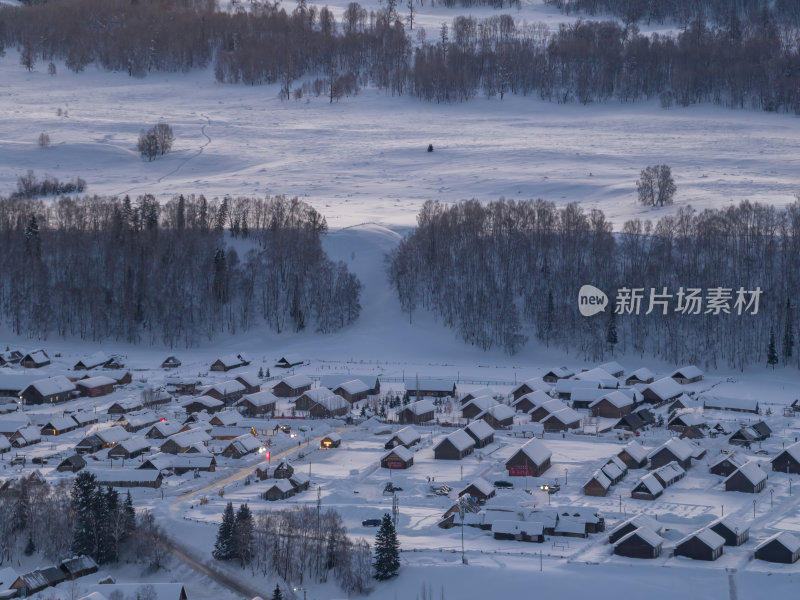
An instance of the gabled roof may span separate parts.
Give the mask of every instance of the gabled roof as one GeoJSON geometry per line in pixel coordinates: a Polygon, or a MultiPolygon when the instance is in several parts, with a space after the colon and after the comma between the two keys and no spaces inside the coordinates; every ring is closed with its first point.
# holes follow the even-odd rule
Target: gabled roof
{"type": "Polygon", "coordinates": [[[118,443],[128,438],[133,435],[120,426],[103,426],[93,427],[89,432],[89,436],[93,435],[95,436],[105,443],[109,444],[118,443]]]}
{"type": "Polygon", "coordinates": [[[559,378],[566,378],[571,377],[575,374],[573,370],[565,366],[561,366],[559,367],[555,367],[549,370],[544,376],[551,374],[559,378]]]}
{"type": "Polygon", "coordinates": [[[733,465],[738,468],[742,466],[748,462],[747,458],[735,452],[731,452],[727,454],[721,454],[709,462],[709,468],[712,468],[723,462],[728,461],[733,465]]]}
{"type": "Polygon", "coordinates": [[[498,404],[497,400],[490,396],[481,396],[473,399],[461,407],[462,411],[468,407],[472,406],[479,409],[479,411],[485,411],[491,407],[498,404]]]}
{"type": "Polygon", "coordinates": [[[5,435],[0,434],[0,452],[5,452],[9,450],[10,450],[11,446],[9,441],[8,440],[5,436],[5,435]]]}
{"type": "Polygon", "coordinates": [[[609,479],[616,479],[620,477],[624,474],[624,470],[614,463],[610,462],[601,467],[601,472],[605,474],[609,479]]]}
{"type": "Polygon", "coordinates": [[[103,469],[86,469],[96,476],[97,482],[100,485],[111,482],[153,482],[157,480],[160,473],[155,470],[133,468],[123,467],[125,468],[103,469]]]}
{"type": "Polygon", "coordinates": [[[179,600],[185,592],[183,584],[179,583],[128,583],[124,584],[102,584],[94,585],[89,588],[93,593],[96,592],[101,593],[107,597],[111,596],[113,592],[119,590],[124,598],[136,598],[140,596],[144,587],[152,588],[155,594],[154,600],[179,600]]]}
{"type": "Polygon", "coordinates": [[[299,389],[305,387],[310,386],[314,383],[308,376],[301,374],[297,374],[295,375],[289,376],[282,379],[280,383],[283,383],[292,389],[299,389]]]}
{"type": "Polygon", "coordinates": [[[636,461],[639,462],[645,461],[649,457],[648,450],[635,441],[632,441],[625,446],[624,446],[623,450],[636,461]]]}
{"type": "Polygon", "coordinates": [[[256,393],[244,395],[240,400],[236,402],[236,405],[241,405],[247,402],[254,406],[267,406],[278,401],[277,397],[271,392],[267,390],[256,392],[256,393]]]}
{"type": "Polygon", "coordinates": [[[671,425],[679,419],[685,426],[701,425],[705,425],[705,419],[700,415],[694,412],[689,411],[683,412],[677,414],[669,421],[668,425],[671,425]]]}
{"type": "Polygon", "coordinates": [[[407,426],[397,431],[392,437],[395,438],[395,437],[403,444],[411,444],[421,439],[421,434],[417,430],[410,426],[407,426]]]}
{"type": "Polygon", "coordinates": [[[155,423],[151,429],[155,429],[161,436],[167,437],[176,433],[181,429],[182,429],[183,425],[179,423],[173,422],[165,421],[155,423]]]}
{"type": "MultiPolygon", "coordinates": [[[[608,390],[601,388],[582,388],[573,389],[570,396],[570,400],[574,402],[593,402],[608,394],[608,390]]],[[[618,393],[620,392],[614,391],[618,393]]]]}
{"type": "Polygon", "coordinates": [[[552,412],[540,422],[544,423],[551,420],[555,420],[565,425],[573,424],[573,423],[581,421],[582,417],[581,415],[571,408],[568,407],[552,412]]]}
{"type": "Polygon", "coordinates": [[[97,414],[91,411],[81,411],[74,413],[70,414],[70,416],[77,424],[82,426],[91,422],[99,420],[97,414]]]}
{"type": "Polygon", "coordinates": [[[744,520],[729,514],[730,515],[723,516],[710,523],[709,527],[719,524],[723,526],[733,533],[741,534],[749,530],[749,525],[744,520]]]}
{"type": "Polygon", "coordinates": [[[652,450],[648,453],[647,458],[651,458],[664,449],[668,450],[679,460],[684,461],[691,458],[694,453],[694,450],[686,440],[673,437],[660,446],[652,450]]]}
{"type": "Polygon", "coordinates": [[[676,461],[672,461],[652,471],[652,475],[657,475],[663,479],[661,480],[668,481],[681,477],[685,475],[685,471],[676,461]]]}
{"type": "Polygon", "coordinates": [[[120,447],[131,453],[137,452],[149,449],[153,443],[152,440],[140,437],[134,437],[120,441],[117,447],[120,447]]]}
{"type": "Polygon", "coordinates": [[[709,395],[704,395],[702,398],[704,408],[714,409],[715,408],[725,410],[744,410],[754,412],[758,411],[758,400],[750,398],[725,397],[709,395]]]}
{"type": "Polygon", "coordinates": [[[0,568],[0,591],[8,590],[10,587],[19,576],[14,569],[10,567],[0,568]]]}
{"type": "Polygon", "coordinates": [[[232,446],[240,452],[245,454],[256,451],[261,446],[261,442],[254,436],[250,433],[248,433],[230,440],[229,446],[232,446]]]}
{"type": "Polygon", "coordinates": [[[425,414],[429,412],[433,412],[435,408],[432,402],[426,399],[423,399],[416,402],[410,404],[403,408],[403,410],[410,410],[413,414],[418,415],[425,414]]]}
{"type": "MultiPolygon", "coordinates": [[[[477,489],[482,493],[487,496],[494,492],[494,486],[485,479],[481,477],[478,477],[470,483],[467,487],[473,486],[477,489]]],[[[459,497],[463,494],[466,488],[459,493],[459,497]]]]}
{"type": "Polygon", "coordinates": [[[795,442],[795,443],[787,447],[780,453],[778,455],[773,461],[777,459],[784,452],[791,456],[795,461],[800,463],[800,442],[795,442]]]}
{"type": "Polygon", "coordinates": [[[356,394],[368,392],[372,388],[360,379],[351,379],[353,380],[346,381],[338,385],[335,389],[340,389],[349,394],[356,394]]]}
{"type": "Polygon", "coordinates": [[[552,453],[539,439],[533,438],[521,446],[518,452],[521,452],[531,459],[535,464],[540,465],[547,461],[552,455],[552,453]]]}
{"type": "Polygon", "coordinates": [[[210,391],[214,391],[224,396],[244,391],[245,387],[242,383],[234,379],[214,384],[210,386],[204,391],[204,395],[210,391]]]}
{"type": "Polygon", "coordinates": [[[75,390],[75,385],[65,376],[55,376],[49,378],[36,380],[29,385],[44,396],[48,396],[68,392],[75,390]]]}
{"type": "Polygon", "coordinates": [[[202,429],[198,428],[193,428],[170,436],[162,442],[162,446],[169,441],[172,441],[176,443],[181,447],[187,447],[193,444],[205,442],[211,439],[209,433],[202,429]]]}
{"type": "Polygon", "coordinates": [[[43,428],[49,425],[56,431],[60,430],[71,429],[75,428],[77,424],[72,418],[68,417],[53,417],[44,424],[43,428]]]}
{"type": "Polygon", "coordinates": [[[472,396],[473,399],[482,397],[486,396],[494,398],[497,394],[496,391],[488,387],[484,387],[467,393],[466,395],[472,396]]]}
{"type": "Polygon", "coordinates": [[[462,429],[458,430],[454,431],[445,437],[435,448],[437,448],[442,445],[445,441],[449,441],[457,450],[462,451],[474,446],[475,442],[472,437],[462,429]]]}
{"type": "Polygon", "coordinates": [[[505,404],[495,404],[484,411],[490,414],[499,421],[505,420],[514,417],[515,412],[512,408],[505,404]]]}
{"type": "Polygon", "coordinates": [[[232,410],[224,410],[217,413],[213,416],[211,420],[217,420],[221,422],[222,426],[229,426],[236,425],[241,418],[241,414],[236,411],[232,410]]]}
{"type": "Polygon", "coordinates": [[[630,538],[637,537],[652,547],[656,547],[664,543],[664,539],[654,531],[645,527],[640,527],[624,536],[616,542],[615,546],[619,545],[630,538]]]}
{"type": "Polygon", "coordinates": [[[641,391],[649,390],[659,398],[663,400],[671,399],[682,395],[684,388],[671,377],[666,377],[643,386],[641,391]]]}
{"type": "Polygon", "coordinates": [[[624,368],[617,361],[611,361],[600,365],[599,368],[605,371],[610,374],[619,373],[624,373],[624,368]]]}
{"type": "Polygon", "coordinates": [[[635,487],[644,486],[651,494],[655,495],[660,493],[664,491],[664,487],[662,485],[658,480],[653,473],[648,473],[642,477],[635,487]]]}
{"type": "Polygon", "coordinates": [[[244,373],[236,374],[235,380],[239,381],[247,386],[251,387],[255,387],[260,386],[262,382],[255,373],[249,372],[244,373]]]}
{"type": "Polygon", "coordinates": [[[689,365],[676,369],[671,375],[671,377],[680,377],[684,378],[689,379],[697,377],[702,377],[703,373],[699,368],[694,365],[689,365]]]}
{"type": "Polygon", "coordinates": [[[203,395],[189,398],[180,402],[179,401],[179,405],[185,409],[189,406],[195,403],[198,403],[207,408],[216,408],[224,405],[224,402],[216,399],[210,396],[203,395]]]}
{"type": "Polygon", "coordinates": [[[679,541],[678,541],[676,545],[681,545],[693,538],[697,539],[709,548],[715,550],[723,546],[725,542],[724,538],[709,528],[703,528],[692,533],[686,536],[679,541]]]}
{"type": "Polygon", "coordinates": [[[495,430],[485,421],[481,419],[479,419],[468,424],[464,429],[469,431],[480,440],[484,440],[494,435],[495,430]]]}
{"type": "Polygon", "coordinates": [[[406,383],[406,387],[407,391],[414,391],[418,390],[425,391],[431,391],[452,393],[455,383],[453,380],[434,379],[420,379],[418,389],[416,381],[413,381],[406,383]]]}
{"type": "Polygon", "coordinates": [[[651,517],[643,513],[639,513],[617,524],[610,532],[611,535],[618,532],[623,528],[630,524],[637,528],[645,528],[658,533],[663,529],[660,523],[651,517]]]}
{"type": "Polygon", "coordinates": [[[76,369],[92,369],[103,365],[108,362],[112,358],[101,351],[98,351],[79,360],[74,367],[76,369]]]}
{"type": "Polygon", "coordinates": [[[534,405],[540,405],[553,399],[553,398],[543,391],[538,390],[519,397],[518,399],[512,402],[511,407],[515,406],[521,402],[526,399],[534,405]]]}
{"type": "Polygon", "coordinates": [[[598,482],[604,489],[608,489],[611,485],[611,480],[600,470],[596,470],[593,474],[591,478],[587,482],[587,484],[594,480],[598,482]]]}
{"type": "Polygon", "coordinates": [[[221,356],[215,362],[219,361],[220,363],[229,368],[238,366],[243,364],[243,360],[240,355],[232,354],[221,356]]]}
{"type": "Polygon", "coordinates": [[[615,387],[619,385],[619,380],[603,369],[599,368],[595,368],[580,373],[575,376],[576,380],[597,382],[604,387],[615,387]]]}
{"type": "Polygon", "coordinates": [[[536,378],[531,378],[519,384],[513,388],[511,393],[513,394],[520,390],[524,385],[531,389],[535,391],[544,391],[552,389],[549,383],[543,381],[540,377],[536,378]]]}
{"type": "Polygon", "coordinates": [[[397,446],[394,448],[384,453],[381,458],[384,459],[390,455],[394,454],[404,461],[408,461],[414,457],[414,452],[404,446],[397,446]]]}
{"type": "Polygon", "coordinates": [[[763,471],[757,461],[751,460],[740,467],[734,472],[726,478],[726,482],[732,478],[738,473],[742,474],[752,485],[757,485],[768,478],[767,473],[763,471]]]}
{"type": "Polygon", "coordinates": [[[544,524],[537,521],[518,521],[507,519],[499,519],[492,521],[491,529],[492,533],[497,533],[511,535],[525,534],[529,536],[542,536],[544,524]]]}
{"type": "Polygon", "coordinates": [[[327,399],[331,397],[336,396],[333,391],[325,387],[321,387],[309,390],[304,392],[302,396],[311,400],[318,403],[322,403],[327,399]]]}
{"type": "Polygon", "coordinates": [[[617,466],[620,470],[623,473],[627,472],[628,468],[627,466],[618,456],[614,455],[607,460],[606,465],[613,464],[617,466]]]}
{"type": "Polygon", "coordinates": [[[800,538],[791,533],[785,531],[781,531],[771,536],[756,546],[755,551],[757,551],[774,541],[778,542],[788,550],[793,553],[800,551],[800,538]]]}
{"type": "Polygon", "coordinates": [[[291,481],[287,478],[282,478],[280,479],[270,479],[265,481],[266,486],[268,491],[273,488],[277,488],[281,493],[287,493],[293,490],[294,486],[291,481]]]}
{"type": "Polygon", "coordinates": [[[603,400],[607,401],[617,408],[622,408],[633,404],[633,399],[629,396],[617,390],[615,390],[602,396],[591,403],[589,407],[593,407],[597,405],[603,400]]]}
{"type": "Polygon", "coordinates": [[[646,381],[654,377],[654,373],[649,369],[645,367],[642,367],[627,375],[626,380],[628,379],[635,378],[641,381],[646,381]]]}

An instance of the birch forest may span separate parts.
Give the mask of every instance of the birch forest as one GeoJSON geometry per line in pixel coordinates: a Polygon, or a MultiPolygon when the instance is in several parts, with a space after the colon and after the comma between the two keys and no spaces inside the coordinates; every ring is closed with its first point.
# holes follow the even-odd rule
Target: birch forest
{"type": "Polygon", "coordinates": [[[766,364],[772,340],[783,364],[798,365],[798,322],[795,313],[800,293],[800,201],[782,209],[748,202],[722,209],[696,211],[688,206],[657,220],[633,219],[613,227],[600,210],[585,211],[575,203],[560,208],[547,201],[499,201],[485,204],[472,200],[454,205],[427,202],[418,216],[418,225],[387,258],[388,274],[402,305],[412,318],[417,310],[430,310],[466,342],[487,350],[498,346],[513,355],[533,336],[548,345],[579,352],[588,362],[607,359],[617,351],[654,355],[676,364],[687,363],[713,367],[766,364]],[[761,289],[758,309],[738,314],[731,299],[730,312],[689,314],[676,310],[679,289],[697,288],[704,292],[721,287],[732,291],[761,289]],[[598,286],[610,296],[608,309],[587,319],[578,312],[578,291],[583,284],[598,286]],[[640,313],[615,314],[619,289],[645,288],[640,313]],[[665,315],[660,307],[646,315],[651,287],[661,294],[665,287],[673,299],[665,315]]]}

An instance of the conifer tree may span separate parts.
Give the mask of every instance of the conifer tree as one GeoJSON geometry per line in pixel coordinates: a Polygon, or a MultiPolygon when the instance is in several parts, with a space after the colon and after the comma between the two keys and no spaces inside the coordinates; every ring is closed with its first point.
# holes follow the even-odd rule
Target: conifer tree
{"type": "Polygon", "coordinates": [[[253,523],[252,514],[247,504],[242,504],[236,514],[234,523],[232,540],[233,542],[233,552],[234,556],[240,559],[242,565],[248,564],[252,558],[253,530],[253,523]]]}
{"type": "Polygon", "coordinates": [[[234,557],[233,537],[235,521],[235,516],[232,502],[228,502],[223,515],[212,555],[216,560],[226,560],[234,557]]]}
{"type": "Polygon", "coordinates": [[[273,594],[271,600],[283,600],[283,598],[282,593],[278,584],[276,584],[275,591],[274,589],[273,594]]]}
{"type": "Polygon", "coordinates": [[[613,310],[610,314],[609,321],[606,334],[606,342],[611,348],[613,356],[613,350],[615,346],[618,342],[618,337],[616,323],[615,313],[613,310]]]}
{"type": "Polygon", "coordinates": [[[774,368],[778,361],[778,355],[776,349],[776,342],[774,329],[770,331],[770,337],[769,341],[767,363],[774,368]]]}
{"type": "Polygon", "coordinates": [[[128,491],[127,494],[123,509],[125,514],[125,531],[126,537],[132,535],[136,528],[136,513],[134,508],[130,491],[128,491]]]}
{"type": "Polygon", "coordinates": [[[96,477],[88,471],[80,471],[76,477],[71,492],[71,506],[74,517],[74,525],[72,547],[73,554],[95,557],[97,548],[96,541],[97,528],[95,508],[96,484],[96,477]]]}
{"type": "Polygon", "coordinates": [[[388,580],[398,575],[400,565],[399,556],[399,542],[397,538],[395,527],[389,514],[385,513],[382,520],[381,525],[376,535],[374,562],[373,561],[374,577],[378,580],[388,580]]]}

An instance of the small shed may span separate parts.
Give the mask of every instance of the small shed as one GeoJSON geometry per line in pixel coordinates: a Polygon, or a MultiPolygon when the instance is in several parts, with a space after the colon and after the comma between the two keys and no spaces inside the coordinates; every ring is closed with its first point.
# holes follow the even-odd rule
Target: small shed
{"type": "Polygon", "coordinates": [[[538,391],[550,390],[550,386],[545,383],[541,378],[532,378],[516,386],[511,393],[514,401],[528,394],[538,391]]]}
{"type": "Polygon", "coordinates": [[[479,477],[471,482],[471,483],[457,494],[459,498],[464,495],[467,495],[475,501],[481,503],[495,496],[496,492],[494,486],[483,478],[479,477]]]}
{"type": "Polygon", "coordinates": [[[86,461],[82,457],[77,454],[75,454],[64,459],[57,467],[57,472],[70,472],[75,473],[86,467],[86,461]]]}
{"type": "Polygon", "coordinates": [[[397,431],[385,444],[385,449],[389,450],[398,446],[402,446],[409,448],[417,444],[421,441],[421,435],[417,430],[410,426],[407,426],[397,431]]]}
{"type": "Polygon", "coordinates": [[[541,475],[550,468],[552,452],[539,440],[533,437],[526,443],[506,461],[505,466],[510,476],[532,476],[537,477],[541,475]]]}
{"type": "Polygon", "coordinates": [[[800,442],[796,442],[783,450],[771,461],[772,471],[784,473],[800,474],[800,442]]]}
{"type": "Polygon", "coordinates": [[[541,543],[545,540],[543,523],[535,521],[519,521],[502,519],[498,519],[491,522],[491,529],[494,539],[501,540],[520,541],[541,543]]]}
{"type": "Polygon", "coordinates": [[[268,501],[272,501],[285,500],[294,494],[294,486],[289,479],[276,479],[272,480],[267,480],[267,490],[262,494],[262,498],[268,501]]]}
{"type": "Polygon", "coordinates": [[[648,384],[653,382],[655,378],[653,372],[649,369],[645,367],[638,369],[629,374],[625,381],[626,385],[631,386],[638,384],[648,384]]]}
{"type": "Polygon", "coordinates": [[[680,384],[688,384],[700,381],[703,377],[703,372],[697,367],[693,365],[689,365],[675,370],[671,375],[672,379],[673,379],[680,384]]]}
{"type": "Polygon", "coordinates": [[[743,465],[728,477],[725,481],[725,487],[726,491],[735,491],[749,493],[759,493],[764,489],[768,477],[767,473],[763,471],[757,461],[749,461],[743,465]]]}
{"type": "Polygon", "coordinates": [[[631,491],[631,497],[636,499],[647,500],[654,500],[663,494],[664,488],[658,479],[652,473],[648,473],[641,478],[631,491]]]}
{"type": "Polygon", "coordinates": [[[746,458],[736,452],[727,452],[729,453],[721,454],[709,462],[709,469],[710,473],[721,476],[728,477],[747,462],[746,458]]]}
{"type": "Polygon", "coordinates": [[[287,398],[298,397],[311,389],[313,382],[307,375],[298,374],[287,377],[283,379],[272,387],[272,392],[276,397],[283,398],[287,398]]]}
{"type": "Polygon", "coordinates": [[[493,443],[495,430],[484,420],[483,419],[470,422],[464,429],[469,436],[475,441],[475,448],[479,449],[493,443]]]}
{"type": "Polygon", "coordinates": [[[710,524],[709,528],[722,537],[725,541],[725,545],[734,546],[739,546],[745,543],[749,538],[749,526],[743,521],[733,516],[729,515],[719,518],[710,524]]]}
{"type": "Polygon", "coordinates": [[[607,476],[600,470],[597,470],[587,482],[583,485],[584,494],[588,496],[593,496],[602,497],[606,496],[611,486],[611,482],[607,476]]]}
{"type": "Polygon", "coordinates": [[[435,408],[431,400],[423,399],[416,402],[411,403],[398,412],[397,417],[399,423],[412,424],[419,424],[428,422],[433,420],[435,408]]]}
{"type": "Polygon", "coordinates": [[[550,370],[542,376],[541,380],[548,383],[555,383],[562,379],[567,379],[574,376],[575,371],[565,366],[560,367],[556,367],[550,370]]]}
{"type": "Polygon", "coordinates": [[[26,368],[40,368],[51,364],[50,358],[44,350],[41,349],[24,355],[20,362],[21,365],[26,368]]]}
{"type": "Polygon", "coordinates": [[[619,523],[610,531],[608,540],[612,545],[629,533],[640,528],[645,528],[659,534],[664,530],[659,522],[643,513],[639,513],[619,523]]]}
{"type": "Polygon", "coordinates": [[[169,355],[161,364],[161,368],[168,369],[172,369],[180,367],[182,364],[180,360],[174,355],[169,355]]]}
{"type": "Polygon", "coordinates": [[[453,432],[448,435],[434,447],[434,458],[440,460],[460,460],[472,453],[475,447],[475,443],[472,437],[462,428],[453,432]]]}

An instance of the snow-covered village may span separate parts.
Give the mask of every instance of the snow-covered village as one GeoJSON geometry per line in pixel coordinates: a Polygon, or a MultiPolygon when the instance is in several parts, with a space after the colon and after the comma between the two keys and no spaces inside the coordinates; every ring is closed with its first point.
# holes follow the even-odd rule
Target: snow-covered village
{"type": "Polygon", "coordinates": [[[414,600],[644,597],[648,600],[796,598],[800,579],[800,71],[800,3],[791,0],[333,0],[327,4],[305,0],[0,0],[0,598],[53,600],[414,600]]]}

